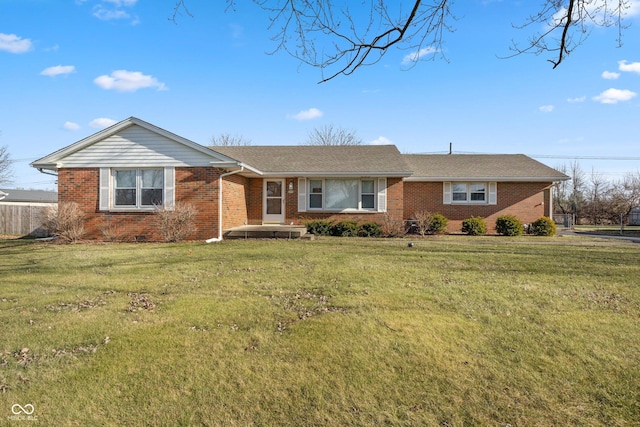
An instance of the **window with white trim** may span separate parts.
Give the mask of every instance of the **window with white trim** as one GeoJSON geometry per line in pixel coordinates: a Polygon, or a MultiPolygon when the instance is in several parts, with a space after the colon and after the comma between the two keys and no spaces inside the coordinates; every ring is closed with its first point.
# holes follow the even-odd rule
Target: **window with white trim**
{"type": "Polygon", "coordinates": [[[444,182],[444,204],[496,204],[497,200],[497,182],[444,182]]]}
{"type": "Polygon", "coordinates": [[[151,208],[163,205],[164,183],[164,170],[161,168],[157,169],[114,169],[112,173],[113,179],[113,206],[116,208],[151,208]]]}
{"type": "Polygon", "coordinates": [[[364,211],[375,211],[377,194],[376,185],[376,180],[372,179],[340,179],[327,178],[323,179],[307,179],[308,185],[307,191],[308,199],[308,210],[339,211],[351,210],[364,211]]]}

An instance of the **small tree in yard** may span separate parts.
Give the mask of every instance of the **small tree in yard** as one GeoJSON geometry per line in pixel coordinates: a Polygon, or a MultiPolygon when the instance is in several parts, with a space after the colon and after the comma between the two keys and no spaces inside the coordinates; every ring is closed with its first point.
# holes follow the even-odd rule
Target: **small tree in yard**
{"type": "Polygon", "coordinates": [[[445,232],[448,223],[448,219],[441,214],[437,213],[433,213],[426,211],[419,211],[414,214],[419,234],[424,237],[427,234],[441,234],[445,232]]]}
{"type": "Polygon", "coordinates": [[[156,210],[156,225],[162,238],[167,242],[178,242],[184,240],[195,231],[195,219],[197,212],[194,206],[188,203],[179,202],[175,204],[173,211],[162,207],[156,210]]]}
{"type": "Polygon", "coordinates": [[[48,232],[49,235],[57,237],[62,242],[68,243],[77,242],[84,235],[84,213],[76,202],[61,202],[56,206],[52,206],[46,210],[43,226],[48,232]]]}

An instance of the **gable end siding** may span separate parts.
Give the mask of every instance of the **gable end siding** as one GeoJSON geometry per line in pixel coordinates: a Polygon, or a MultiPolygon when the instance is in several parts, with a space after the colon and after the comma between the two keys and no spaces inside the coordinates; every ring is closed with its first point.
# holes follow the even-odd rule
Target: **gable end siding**
{"type": "Polygon", "coordinates": [[[148,167],[155,166],[159,167],[166,166],[209,166],[213,158],[162,136],[137,126],[132,126],[89,146],[62,159],[63,167],[148,167]]]}

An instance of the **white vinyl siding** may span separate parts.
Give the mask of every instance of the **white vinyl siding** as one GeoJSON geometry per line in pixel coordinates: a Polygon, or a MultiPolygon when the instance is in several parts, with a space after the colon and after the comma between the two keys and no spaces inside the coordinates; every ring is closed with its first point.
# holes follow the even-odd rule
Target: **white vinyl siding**
{"type": "Polygon", "coordinates": [[[443,182],[443,204],[466,204],[475,205],[488,204],[493,205],[497,204],[497,182],[443,182]]]}
{"type": "Polygon", "coordinates": [[[212,157],[160,135],[138,126],[132,126],[67,156],[62,161],[63,167],[144,167],[151,164],[159,167],[174,166],[211,166],[212,157]]]}

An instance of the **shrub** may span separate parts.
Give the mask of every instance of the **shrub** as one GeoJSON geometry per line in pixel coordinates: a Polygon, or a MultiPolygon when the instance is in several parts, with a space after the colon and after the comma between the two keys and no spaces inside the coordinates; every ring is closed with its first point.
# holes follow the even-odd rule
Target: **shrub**
{"type": "Polygon", "coordinates": [[[379,237],[382,235],[382,231],[381,226],[377,223],[370,221],[364,223],[360,225],[358,231],[358,235],[362,237],[379,237]]]}
{"type": "Polygon", "coordinates": [[[503,215],[497,218],[495,226],[496,232],[501,235],[508,236],[518,236],[523,234],[524,228],[522,223],[519,219],[514,216],[510,215],[503,215]]]}
{"type": "Polygon", "coordinates": [[[55,206],[49,207],[45,213],[43,226],[47,231],[49,235],[57,237],[61,241],[66,243],[77,242],[81,238],[84,233],[84,213],[76,202],[62,202],[55,206]]]}
{"type": "Polygon", "coordinates": [[[438,213],[434,213],[431,220],[431,224],[428,230],[429,233],[434,234],[441,234],[445,233],[447,228],[448,220],[444,215],[438,213]]]}
{"type": "Polygon", "coordinates": [[[529,233],[539,236],[552,236],[556,234],[556,224],[551,218],[543,216],[537,220],[532,223],[529,229],[529,233]]]}
{"type": "Polygon", "coordinates": [[[167,242],[178,242],[184,240],[195,231],[195,219],[197,212],[194,206],[188,203],[177,202],[172,210],[161,208],[157,209],[155,213],[156,217],[156,225],[162,238],[167,242]]]}
{"type": "Polygon", "coordinates": [[[332,235],[333,229],[333,221],[319,219],[321,220],[307,220],[304,222],[308,232],[314,235],[319,236],[327,236],[332,235]]]}
{"type": "Polygon", "coordinates": [[[462,232],[467,234],[476,236],[479,235],[484,235],[487,231],[487,227],[486,223],[482,217],[475,217],[471,217],[466,219],[462,222],[462,232]]]}
{"type": "Polygon", "coordinates": [[[358,236],[358,222],[354,220],[345,220],[339,222],[333,226],[332,235],[336,236],[345,237],[353,237],[358,236]]]}
{"type": "Polygon", "coordinates": [[[381,226],[382,237],[396,237],[404,235],[406,230],[405,229],[404,221],[400,219],[396,219],[392,217],[388,214],[385,214],[381,226]]]}

